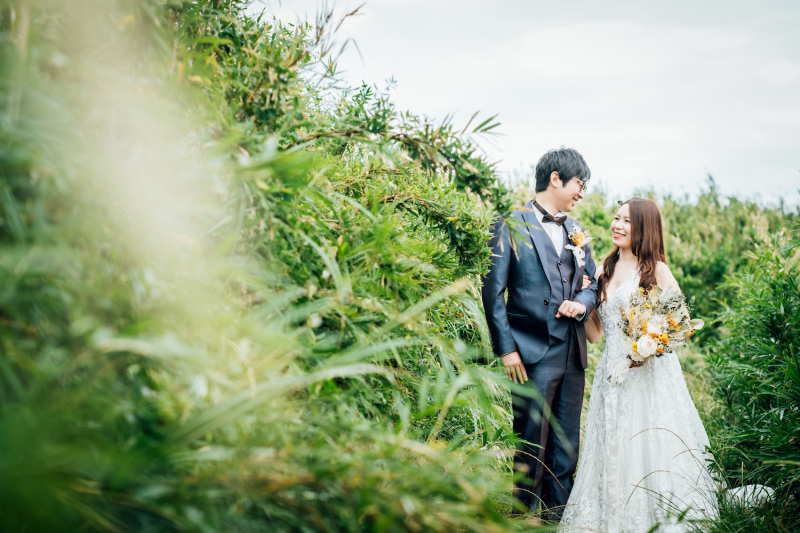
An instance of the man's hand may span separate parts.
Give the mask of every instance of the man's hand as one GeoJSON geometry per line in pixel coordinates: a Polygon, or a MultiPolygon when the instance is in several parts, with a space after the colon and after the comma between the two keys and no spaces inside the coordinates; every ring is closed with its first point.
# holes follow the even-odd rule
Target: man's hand
{"type": "Polygon", "coordinates": [[[572,318],[583,314],[587,311],[584,303],[566,300],[562,302],[555,317],[558,318],[564,316],[572,318]]]}
{"type": "Polygon", "coordinates": [[[527,374],[524,365],[521,361],[519,353],[515,351],[501,357],[507,373],[508,377],[516,383],[522,384],[528,380],[527,374]]]}

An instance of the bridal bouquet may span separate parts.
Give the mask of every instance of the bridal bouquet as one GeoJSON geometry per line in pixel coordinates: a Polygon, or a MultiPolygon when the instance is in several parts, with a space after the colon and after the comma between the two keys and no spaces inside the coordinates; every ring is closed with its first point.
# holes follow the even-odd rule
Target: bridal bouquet
{"type": "Polygon", "coordinates": [[[663,289],[657,285],[647,292],[642,287],[631,295],[626,305],[620,306],[622,331],[630,343],[628,356],[619,360],[608,379],[616,386],[621,384],[630,366],[629,359],[637,366],[652,356],[658,357],[683,345],[695,332],[703,327],[703,321],[690,319],[684,295],[679,291],[671,289],[663,289]]]}
{"type": "Polygon", "coordinates": [[[629,356],[634,362],[641,363],[653,356],[658,357],[683,345],[695,332],[703,327],[703,321],[690,319],[684,295],[679,291],[671,289],[663,289],[657,285],[647,292],[642,288],[632,294],[627,304],[620,307],[622,332],[631,340],[629,356]]]}

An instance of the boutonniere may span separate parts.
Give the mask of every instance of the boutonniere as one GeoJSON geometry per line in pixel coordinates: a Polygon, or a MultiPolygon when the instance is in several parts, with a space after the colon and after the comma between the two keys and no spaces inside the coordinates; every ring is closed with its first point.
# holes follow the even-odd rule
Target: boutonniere
{"type": "Polygon", "coordinates": [[[568,231],[568,237],[573,244],[566,245],[565,248],[572,250],[579,267],[583,266],[585,263],[584,259],[585,253],[582,247],[593,239],[592,238],[587,230],[578,224],[574,224],[568,231]]]}

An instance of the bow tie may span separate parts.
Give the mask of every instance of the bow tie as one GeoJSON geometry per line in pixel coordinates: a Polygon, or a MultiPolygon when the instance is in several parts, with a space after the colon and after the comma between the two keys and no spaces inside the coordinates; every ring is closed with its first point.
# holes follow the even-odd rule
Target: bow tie
{"type": "Polygon", "coordinates": [[[533,204],[543,215],[542,223],[554,223],[558,226],[563,226],[567,218],[567,215],[555,216],[552,215],[534,199],[533,204]]]}

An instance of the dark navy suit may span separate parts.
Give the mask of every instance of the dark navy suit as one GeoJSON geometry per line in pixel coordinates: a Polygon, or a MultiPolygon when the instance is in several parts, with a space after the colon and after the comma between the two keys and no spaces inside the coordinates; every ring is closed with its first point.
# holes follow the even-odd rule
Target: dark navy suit
{"type": "MultiPolygon", "coordinates": [[[[503,220],[497,220],[493,226],[490,244],[494,257],[488,273],[483,279],[482,298],[494,354],[499,357],[517,350],[525,366],[529,380],[524,386],[534,388],[536,399],[513,393],[514,413],[514,430],[523,440],[515,456],[515,469],[523,473],[515,485],[515,495],[534,511],[541,501],[546,508],[564,509],[573,484],[579,448],[581,414],[587,359],[584,323],[597,305],[597,284],[594,279],[595,265],[588,245],[584,245],[585,265],[579,266],[571,249],[557,250],[535,215],[533,204],[529,202],[524,208],[513,212],[513,218],[523,224],[519,226],[525,240],[515,235],[515,249],[511,248],[511,231],[503,220]],[[564,317],[554,318],[564,299],[584,303],[586,311],[580,320],[564,317]],[[587,289],[581,290],[583,273],[590,276],[592,283],[587,289]],[[564,433],[558,436],[551,430],[551,416],[564,433]],[[542,399],[551,415],[543,418],[542,399]]],[[[571,244],[566,234],[577,222],[569,217],[563,227],[564,245],[571,244]]]]}

